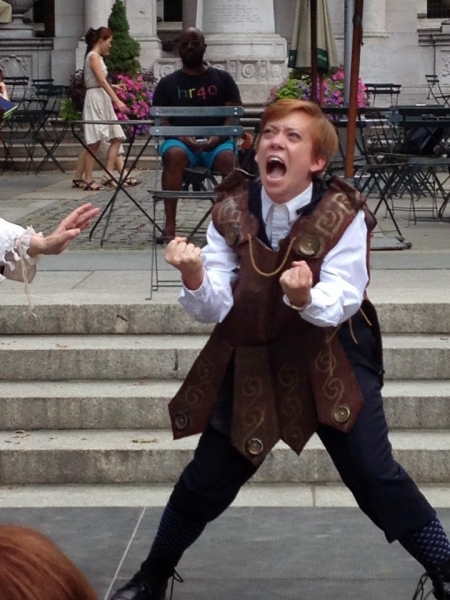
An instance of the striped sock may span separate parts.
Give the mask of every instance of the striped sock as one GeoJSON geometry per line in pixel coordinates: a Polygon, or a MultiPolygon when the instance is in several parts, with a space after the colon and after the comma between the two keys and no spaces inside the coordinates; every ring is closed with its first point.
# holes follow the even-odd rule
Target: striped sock
{"type": "Polygon", "coordinates": [[[404,548],[427,570],[434,569],[450,558],[450,542],[439,519],[436,516],[431,522],[420,530],[405,535],[398,540],[404,548]]]}

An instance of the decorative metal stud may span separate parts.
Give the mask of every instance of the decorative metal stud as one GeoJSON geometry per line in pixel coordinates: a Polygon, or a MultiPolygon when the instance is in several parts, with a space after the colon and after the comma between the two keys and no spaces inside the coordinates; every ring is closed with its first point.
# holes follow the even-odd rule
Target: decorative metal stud
{"type": "Polygon", "coordinates": [[[179,413],[175,416],[174,423],[176,429],[181,430],[179,431],[186,429],[189,423],[189,419],[187,415],[183,413],[179,413]]]}
{"type": "Polygon", "coordinates": [[[229,246],[233,246],[239,241],[240,237],[240,227],[235,224],[231,224],[226,227],[225,236],[224,236],[226,241],[229,246]]]}
{"type": "Polygon", "coordinates": [[[296,251],[300,254],[308,257],[313,256],[319,252],[320,248],[320,243],[318,239],[314,236],[309,234],[305,234],[297,239],[295,247],[296,251]]]}
{"type": "Polygon", "coordinates": [[[252,438],[247,441],[246,445],[246,449],[249,454],[253,456],[257,456],[261,454],[263,452],[264,448],[263,442],[258,438],[252,438]]]}
{"type": "Polygon", "coordinates": [[[342,404],[344,405],[339,405],[333,412],[333,418],[336,422],[340,424],[345,423],[349,419],[351,415],[351,411],[348,405],[342,404]]]}

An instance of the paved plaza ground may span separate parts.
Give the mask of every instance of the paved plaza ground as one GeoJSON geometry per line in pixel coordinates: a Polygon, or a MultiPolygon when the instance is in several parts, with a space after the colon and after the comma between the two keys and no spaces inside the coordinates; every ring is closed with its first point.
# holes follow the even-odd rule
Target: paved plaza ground
{"type": "MultiPolygon", "coordinates": [[[[382,533],[357,509],[249,508],[230,509],[207,529],[199,540],[183,557],[178,569],[185,582],[175,584],[174,600],[274,600],[278,599],[301,600],[411,600],[422,569],[397,543],[388,545],[382,533]]],[[[146,555],[160,517],[161,509],[146,507],[127,507],[98,508],[47,508],[43,509],[13,508],[0,510],[0,520],[30,525],[46,533],[73,559],[86,575],[102,599],[128,579],[146,555]]],[[[441,510],[440,515],[445,527],[450,531],[450,510],[441,510]]]]}
{"type": "MultiPolygon", "coordinates": [[[[53,172],[36,175],[5,172],[0,179],[0,206],[2,217],[18,222],[23,225],[32,224],[36,230],[48,232],[70,211],[87,200],[104,210],[113,193],[108,189],[98,192],[87,192],[71,187],[72,175],[53,172]]],[[[152,225],[131,199],[121,192],[115,203],[102,250],[107,252],[115,250],[123,251],[138,250],[148,251],[152,232],[152,225]]],[[[447,209],[444,221],[431,221],[426,219],[427,213],[418,213],[421,218],[415,225],[409,218],[409,199],[395,201],[399,209],[396,213],[396,218],[406,241],[411,243],[413,252],[438,252],[450,249],[450,203],[447,209]]],[[[135,176],[143,182],[135,187],[129,188],[128,192],[149,215],[153,215],[152,200],[147,190],[156,186],[154,171],[136,171],[135,176]]],[[[179,201],[178,224],[180,233],[185,233],[191,230],[205,210],[205,202],[197,202],[193,207],[191,202],[179,201]]],[[[378,247],[383,234],[388,238],[393,238],[396,234],[391,220],[383,208],[377,212],[378,224],[376,231],[374,248],[378,247]]],[[[85,234],[75,241],[69,251],[93,251],[99,249],[104,219],[90,242],[85,234]]],[[[162,224],[163,210],[161,204],[157,210],[157,223],[162,224]]],[[[429,199],[416,201],[416,207],[420,209],[429,204],[429,199]]],[[[376,197],[368,202],[370,207],[375,208],[377,201],[376,197]]],[[[202,242],[202,235],[197,239],[202,242]]],[[[99,172],[96,179],[100,179],[99,172]]]]}
{"type": "MultiPolygon", "coordinates": [[[[381,533],[355,508],[262,507],[245,505],[233,507],[209,527],[197,544],[183,558],[179,569],[186,582],[175,586],[174,600],[275,600],[410,600],[422,570],[397,543],[389,546],[381,533]]],[[[96,506],[74,507],[69,498],[66,506],[53,507],[50,497],[41,508],[31,507],[32,502],[0,503],[0,521],[23,523],[37,528],[50,535],[87,575],[102,600],[107,598],[111,590],[130,576],[146,553],[157,526],[162,508],[135,503],[131,506],[104,506],[96,500],[96,506]]],[[[41,264],[33,289],[37,300],[47,296],[79,294],[92,300],[116,293],[143,302],[149,282],[149,243],[152,226],[131,201],[121,194],[114,210],[102,249],[97,238],[90,242],[85,232],[68,252],[58,257],[47,257],[41,264]],[[86,284],[87,274],[94,274],[95,286],[86,284]],[[49,289],[56,282],[60,289],[49,289]]],[[[434,294],[447,288],[450,265],[450,225],[449,221],[409,223],[405,212],[398,215],[404,238],[413,245],[410,250],[372,251],[373,283],[376,297],[398,298],[407,291],[412,296],[434,294]],[[417,273],[426,284],[418,292],[417,273]]],[[[87,199],[103,208],[112,192],[89,193],[71,188],[71,174],[44,173],[37,176],[5,173],[0,179],[0,208],[2,217],[49,232],[67,212],[87,199]]],[[[129,191],[150,212],[151,202],[146,189],[153,186],[151,171],[136,174],[144,183],[129,191]]],[[[201,207],[181,205],[179,222],[187,228],[201,207]]],[[[2,290],[4,300],[23,302],[23,291],[6,282],[2,290]]],[[[450,509],[439,509],[439,515],[450,532],[450,509]]],[[[393,228],[382,213],[379,233],[393,228]]],[[[177,295],[174,287],[170,292],[171,300],[177,295]]]]}

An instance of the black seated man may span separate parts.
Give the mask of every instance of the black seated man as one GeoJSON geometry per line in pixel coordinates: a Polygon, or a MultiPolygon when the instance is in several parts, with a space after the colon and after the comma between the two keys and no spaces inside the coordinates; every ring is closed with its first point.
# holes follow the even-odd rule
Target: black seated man
{"type": "MultiPolygon", "coordinates": [[[[156,88],[153,99],[153,106],[170,107],[174,106],[191,107],[237,106],[241,104],[240,92],[231,75],[224,71],[208,66],[204,60],[206,45],[203,33],[195,28],[188,28],[181,33],[179,40],[179,53],[183,64],[182,68],[161,79],[156,88]]],[[[194,137],[183,137],[167,139],[161,146],[161,154],[163,162],[162,189],[176,191],[182,189],[184,168],[203,166],[226,175],[234,169],[233,145],[230,139],[213,136],[204,141],[199,141],[194,137]]],[[[170,241],[176,235],[176,223],[177,199],[166,199],[165,204],[165,224],[161,241],[170,241]]],[[[166,119],[165,125],[220,125],[232,124],[232,120],[221,118],[213,118],[203,119],[199,122],[193,118],[179,118],[166,119]]]]}

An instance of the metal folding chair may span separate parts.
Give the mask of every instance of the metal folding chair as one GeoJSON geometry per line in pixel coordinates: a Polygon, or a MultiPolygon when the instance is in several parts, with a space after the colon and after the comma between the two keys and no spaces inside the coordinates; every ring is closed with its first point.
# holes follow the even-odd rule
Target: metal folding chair
{"type": "Polygon", "coordinates": [[[32,166],[37,173],[37,164],[35,158],[35,150],[37,142],[36,132],[41,126],[44,118],[42,105],[27,100],[23,100],[19,105],[19,109],[14,112],[11,117],[1,123],[0,137],[4,152],[3,161],[3,169],[8,168],[11,170],[19,170],[19,162],[27,166],[26,171],[29,172],[32,166]]]}
{"type": "MultiPolygon", "coordinates": [[[[4,166],[15,170],[24,154],[28,173],[32,167],[37,174],[50,159],[60,171],[65,172],[64,168],[55,156],[55,152],[65,136],[67,129],[67,124],[59,119],[59,108],[66,89],[63,85],[57,86],[47,82],[41,84],[35,84],[23,99],[17,102],[18,108],[10,117],[2,123],[1,141],[4,149],[4,166]],[[43,155],[37,157],[36,146],[43,150],[43,155]]],[[[23,81],[27,78],[15,78],[23,81]]]]}
{"type": "Polygon", "coordinates": [[[5,75],[4,82],[7,87],[9,96],[11,101],[15,103],[20,103],[26,99],[29,92],[29,77],[25,76],[11,77],[5,75]]]}
{"type": "Polygon", "coordinates": [[[66,171],[55,155],[57,149],[63,140],[67,132],[68,127],[68,123],[59,119],[61,101],[66,93],[66,87],[61,85],[54,85],[46,80],[41,80],[41,83],[35,83],[36,95],[36,99],[42,103],[42,108],[43,112],[41,126],[35,131],[36,141],[44,151],[44,155],[38,166],[37,171],[41,170],[47,161],[51,160],[54,164],[62,173],[66,171]]]}
{"type": "Polygon", "coordinates": [[[433,74],[426,74],[425,76],[428,86],[428,93],[427,100],[430,100],[432,98],[438,104],[448,107],[450,106],[450,94],[445,94],[442,89],[440,85],[440,81],[438,76],[433,74]]]}
{"type": "MultiPolygon", "coordinates": [[[[167,138],[174,138],[182,136],[193,136],[199,138],[214,136],[229,137],[233,143],[235,157],[237,156],[238,140],[245,130],[239,123],[240,119],[244,114],[244,109],[240,106],[224,106],[222,107],[198,107],[194,108],[182,107],[151,107],[151,115],[154,119],[154,124],[150,129],[150,135],[154,137],[158,154],[160,143],[167,138]],[[232,117],[233,125],[174,126],[161,124],[172,117],[190,117],[203,120],[216,117],[226,119],[232,117]]],[[[216,195],[214,188],[217,183],[217,174],[207,169],[188,169],[185,173],[185,183],[182,190],[178,191],[155,189],[148,190],[153,202],[153,231],[152,242],[150,299],[153,292],[162,287],[174,286],[174,281],[161,279],[158,272],[157,251],[157,232],[162,230],[157,224],[159,215],[157,209],[158,205],[168,199],[175,199],[193,201],[206,201],[207,205],[205,211],[201,211],[201,216],[190,231],[186,232],[188,238],[194,236],[209,217],[216,195]]],[[[156,182],[160,182],[160,174],[158,170],[156,182]]]]}
{"type": "Polygon", "coordinates": [[[377,106],[377,98],[379,102],[381,97],[388,97],[388,103],[390,106],[397,105],[401,89],[401,84],[387,83],[366,83],[366,90],[369,96],[371,106],[377,106]]]}

